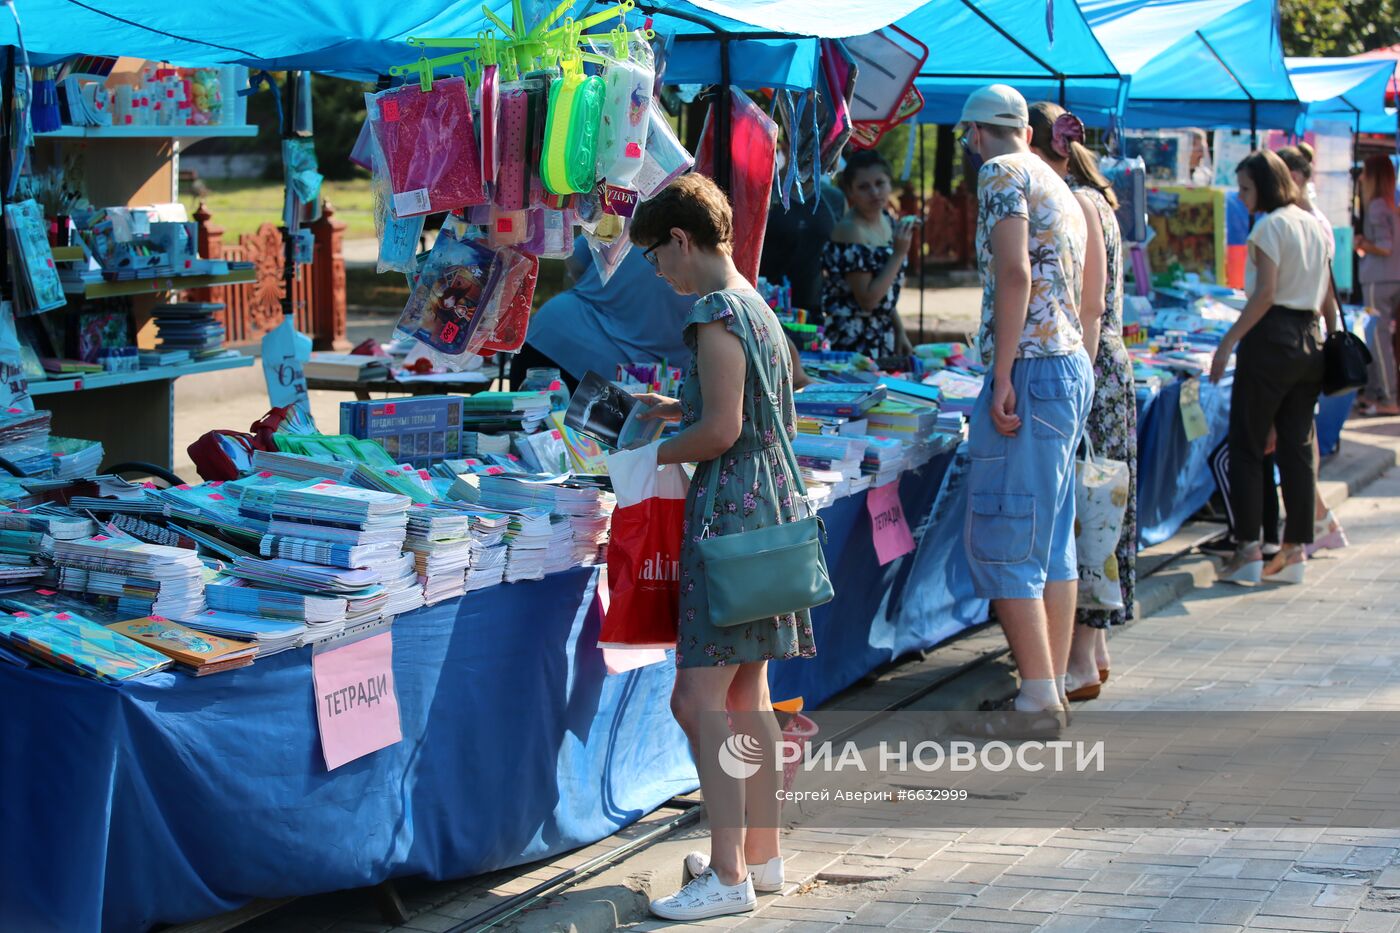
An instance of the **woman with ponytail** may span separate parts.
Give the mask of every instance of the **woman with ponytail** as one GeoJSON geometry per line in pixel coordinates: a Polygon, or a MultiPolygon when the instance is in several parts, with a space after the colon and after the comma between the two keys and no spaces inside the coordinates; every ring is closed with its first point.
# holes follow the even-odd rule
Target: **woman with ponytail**
{"type": "Polygon", "coordinates": [[[1084,145],[1084,126],[1077,117],[1051,102],[1038,102],[1030,107],[1031,149],[1066,180],[1084,211],[1090,231],[1080,306],[1086,346],[1094,362],[1095,394],[1087,425],[1088,437],[1097,455],[1129,463],[1130,477],[1129,497],[1121,536],[1116,549],[1118,580],[1123,595],[1124,610],[1078,610],[1066,682],[1066,692],[1071,701],[1097,698],[1109,668],[1106,628],[1131,619],[1135,585],[1137,449],[1135,391],[1131,360],[1122,339],[1123,254],[1121,232],[1113,209],[1118,205],[1111,185],[1098,168],[1098,157],[1084,145]]]}

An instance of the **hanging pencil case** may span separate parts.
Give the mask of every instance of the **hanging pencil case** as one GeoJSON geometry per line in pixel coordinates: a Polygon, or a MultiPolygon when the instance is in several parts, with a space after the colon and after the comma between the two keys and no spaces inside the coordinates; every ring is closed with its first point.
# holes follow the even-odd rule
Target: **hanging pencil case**
{"type": "Polygon", "coordinates": [[[494,204],[502,210],[513,211],[524,210],[529,204],[530,168],[529,157],[529,97],[526,87],[519,83],[513,83],[502,88],[500,93],[497,135],[499,142],[499,162],[495,178],[494,204]]]}
{"type": "Polygon", "coordinates": [[[529,187],[528,194],[530,207],[538,207],[543,205],[547,196],[539,171],[542,161],[549,100],[549,89],[559,76],[557,72],[545,70],[528,73],[522,81],[526,91],[528,107],[527,120],[527,146],[529,187]]]}
{"type": "Polygon", "coordinates": [[[417,83],[366,95],[367,113],[389,175],[393,212],[397,218],[445,211],[484,202],[478,143],[464,78],[438,79],[426,93],[417,83]]]}
{"type": "Polygon", "coordinates": [[[498,65],[492,64],[483,67],[480,93],[480,155],[482,184],[488,186],[494,183],[497,176],[499,91],[498,78],[498,65]]]}
{"type": "Polygon", "coordinates": [[[628,186],[642,168],[651,113],[650,107],[655,76],[652,68],[641,61],[609,61],[605,76],[605,103],[600,120],[597,174],[613,185],[628,186]]]}
{"type": "Polygon", "coordinates": [[[599,124],[606,89],[603,80],[596,76],[584,76],[581,71],[571,70],[550,87],[549,106],[541,166],[541,175],[546,189],[553,194],[579,193],[591,190],[596,179],[597,147],[599,124]]]}

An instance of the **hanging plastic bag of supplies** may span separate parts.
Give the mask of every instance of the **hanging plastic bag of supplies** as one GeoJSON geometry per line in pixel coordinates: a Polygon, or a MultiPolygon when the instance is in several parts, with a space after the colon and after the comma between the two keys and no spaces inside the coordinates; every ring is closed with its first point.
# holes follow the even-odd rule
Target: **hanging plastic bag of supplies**
{"type": "Polygon", "coordinates": [[[651,115],[651,107],[655,73],[649,44],[637,33],[614,34],[606,41],[595,43],[594,50],[609,59],[604,71],[605,97],[600,120],[597,175],[613,185],[629,188],[643,166],[651,115]]]}
{"type": "Polygon", "coordinates": [[[389,174],[393,213],[399,218],[453,210],[464,206],[485,203],[476,133],[464,77],[454,77],[436,80],[426,92],[417,82],[366,95],[367,114],[389,174]]]}
{"type": "Polygon", "coordinates": [[[417,278],[396,330],[419,341],[435,364],[452,371],[462,371],[474,354],[471,348],[471,339],[482,323],[482,305],[488,273],[494,257],[490,250],[470,240],[460,240],[443,230],[439,235],[417,278]]]}
{"type": "Polygon", "coordinates": [[[392,196],[390,183],[381,153],[371,139],[372,188],[375,230],[379,246],[376,267],[378,273],[393,271],[412,273],[416,268],[416,257],[424,225],[424,215],[402,218],[395,217],[391,206],[392,196]]]}

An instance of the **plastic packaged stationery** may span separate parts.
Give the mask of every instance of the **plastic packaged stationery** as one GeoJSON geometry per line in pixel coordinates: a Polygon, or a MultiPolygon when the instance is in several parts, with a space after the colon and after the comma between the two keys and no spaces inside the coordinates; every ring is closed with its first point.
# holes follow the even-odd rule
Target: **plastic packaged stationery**
{"type": "Polygon", "coordinates": [[[366,96],[367,114],[388,171],[394,216],[399,218],[450,210],[484,202],[479,153],[470,103],[463,77],[440,79],[424,92],[417,82],[366,96]]]}
{"type": "Polygon", "coordinates": [[[597,76],[586,76],[576,67],[566,70],[562,79],[552,84],[549,93],[549,105],[541,165],[541,175],[546,189],[554,195],[591,191],[596,180],[597,146],[600,118],[606,89],[603,80],[597,76]]]}
{"type": "Polygon", "coordinates": [[[598,175],[614,185],[629,186],[643,166],[651,112],[652,91],[655,79],[648,48],[644,43],[633,43],[631,59],[610,61],[605,72],[605,101],[600,120],[598,152],[598,175]]]}
{"type": "Polygon", "coordinates": [[[416,269],[416,256],[425,220],[421,215],[402,219],[394,216],[391,206],[392,198],[388,176],[377,148],[371,139],[372,189],[374,201],[374,218],[376,235],[379,245],[377,264],[377,272],[382,273],[389,271],[412,272],[416,269]]]}
{"type": "MultiPolygon", "coordinates": [[[[751,282],[756,282],[768,212],[776,158],[777,126],[745,93],[731,88],[730,101],[732,108],[730,150],[730,196],[733,207],[735,238],[733,256],[736,267],[751,282]]],[[[700,172],[713,175],[714,111],[712,106],[702,133],[698,163],[700,172]]]]}
{"type": "Polygon", "coordinates": [[[642,167],[632,180],[632,187],[638,190],[643,199],[652,197],[672,181],[692,168],[695,161],[676,136],[665,113],[654,98],[650,105],[650,117],[642,167]]]}
{"type": "Polygon", "coordinates": [[[531,171],[529,159],[529,94],[524,82],[513,82],[502,87],[499,98],[497,132],[499,161],[495,177],[494,204],[499,208],[510,211],[522,210],[528,206],[531,171]]]}
{"type": "MultiPolygon", "coordinates": [[[[484,355],[496,352],[515,352],[523,345],[528,327],[533,297],[538,275],[538,259],[518,249],[506,248],[498,251],[490,269],[483,302],[485,319],[491,320],[491,329],[475,352],[484,355]]],[[[480,333],[485,331],[487,323],[483,323],[480,333]]]]}
{"type": "Polygon", "coordinates": [[[498,105],[499,101],[498,66],[494,64],[483,66],[479,108],[480,120],[480,154],[481,176],[484,185],[492,184],[496,178],[498,147],[498,105]]]}
{"type": "Polygon", "coordinates": [[[396,328],[399,332],[416,339],[437,354],[448,368],[461,369],[452,365],[453,359],[469,355],[468,347],[473,333],[480,325],[481,300],[493,253],[479,244],[440,234],[421,270],[396,328]]]}
{"type": "Polygon", "coordinates": [[[505,211],[493,205],[488,230],[488,237],[490,245],[493,249],[520,244],[526,241],[528,234],[528,215],[525,210],[505,211]]]}
{"type": "Polygon", "coordinates": [[[606,284],[610,279],[632,248],[632,243],[628,234],[631,219],[625,221],[622,231],[610,240],[604,240],[593,234],[585,234],[601,283],[606,284]]]}
{"type": "Polygon", "coordinates": [[[540,173],[549,106],[549,89],[559,76],[555,71],[530,72],[522,81],[527,95],[527,116],[528,198],[531,206],[540,206],[545,203],[546,193],[540,173]]]}
{"type": "Polygon", "coordinates": [[[573,254],[573,234],[574,218],[571,211],[557,211],[545,208],[535,208],[529,211],[528,220],[529,237],[521,247],[523,251],[538,257],[565,259],[573,254]]]}

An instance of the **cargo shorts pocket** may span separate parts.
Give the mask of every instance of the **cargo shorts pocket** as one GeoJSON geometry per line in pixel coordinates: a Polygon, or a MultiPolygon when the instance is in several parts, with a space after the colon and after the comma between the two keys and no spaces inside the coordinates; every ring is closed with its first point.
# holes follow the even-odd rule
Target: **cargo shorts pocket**
{"type": "Polygon", "coordinates": [[[1059,439],[1070,441],[1078,434],[1078,413],[1075,400],[1077,383],[1073,380],[1060,378],[1033,379],[1029,384],[1030,403],[1029,407],[1033,436],[1045,439],[1059,439]]]}
{"type": "Polygon", "coordinates": [[[969,504],[971,518],[969,536],[972,555],[978,562],[988,564],[1012,564],[1027,560],[1031,555],[1035,533],[1035,504],[1033,496],[1022,494],[985,494],[971,494],[969,504]]]}

